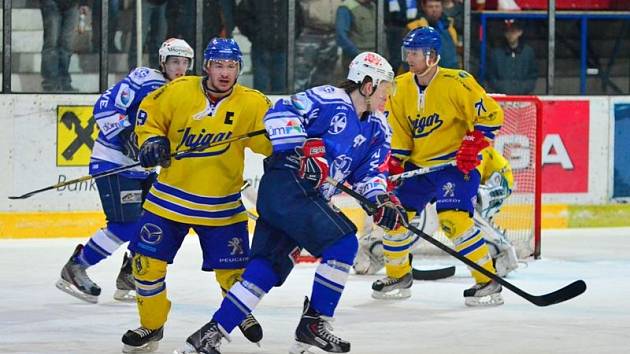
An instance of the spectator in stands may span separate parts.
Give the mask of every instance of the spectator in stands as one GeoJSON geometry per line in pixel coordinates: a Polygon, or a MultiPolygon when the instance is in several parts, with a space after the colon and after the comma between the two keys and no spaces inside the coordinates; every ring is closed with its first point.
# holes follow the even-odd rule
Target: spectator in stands
{"type": "Polygon", "coordinates": [[[449,18],[452,19],[454,27],[458,36],[459,41],[456,43],[459,48],[463,34],[464,9],[463,0],[442,0],[443,10],[444,15],[449,18]]]}
{"type": "Polygon", "coordinates": [[[225,38],[232,38],[232,34],[235,26],[235,22],[234,15],[236,5],[235,0],[220,0],[220,4],[222,9],[223,16],[225,29],[225,38]]]}
{"type": "MultiPolygon", "coordinates": [[[[235,21],[241,33],[248,38],[251,43],[251,54],[254,78],[253,83],[254,88],[266,93],[286,93],[288,33],[288,0],[242,0],[237,7],[235,21]]],[[[296,22],[294,36],[298,36],[303,25],[302,9],[297,2],[296,7],[296,22]]]]}
{"type": "Polygon", "coordinates": [[[528,45],[521,40],[523,29],[521,24],[515,20],[505,20],[505,41],[503,45],[493,49],[489,58],[488,79],[489,90],[493,92],[505,94],[529,94],[534,90],[536,83],[538,70],[534,50],[528,45]]]}
{"type": "Polygon", "coordinates": [[[87,12],[86,2],[83,0],[41,0],[40,4],[42,16],[43,30],[43,42],[41,63],[42,89],[47,92],[67,92],[78,91],[71,84],[71,78],[69,72],[70,59],[74,51],[73,44],[77,31],[79,20],[80,11],[87,12]]]}
{"type": "Polygon", "coordinates": [[[386,39],[388,50],[388,54],[387,59],[394,69],[395,73],[401,73],[407,70],[406,63],[403,62],[401,56],[401,44],[403,39],[407,32],[407,23],[416,19],[418,12],[416,0],[388,0],[385,4],[385,21],[386,39]]]}
{"type": "MultiPolygon", "coordinates": [[[[108,5],[108,36],[107,40],[108,44],[108,49],[110,53],[115,53],[119,52],[114,40],[117,29],[119,23],[118,18],[120,8],[120,4],[119,0],[109,0],[108,5]]],[[[101,11],[101,2],[97,0],[93,0],[91,5],[92,11],[91,19],[92,21],[92,48],[93,52],[98,52],[101,45],[100,30],[101,26],[100,22],[102,18],[101,11]]]]}
{"type": "Polygon", "coordinates": [[[422,0],[422,4],[423,16],[416,20],[409,23],[407,27],[410,30],[420,27],[429,26],[433,27],[440,35],[442,43],[440,51],[440,66],[447,68],[460,68],[456,48],[458,42],[457,33],[455,29],[453,20],[444,15],[442,0],[422,0]]]}
{"type": "Polygon", "coordinates": [[[296,43],[295,87],[293,91],[301,91],[311,87],[326,84],[333,82],[338,60],[337,47],[335,36],[335,14],[342,0],[301,0],[300,2],[304,15],[304,28],[296,43]]]}
{"type": "Polygon", "coordinates": [[[362,52],[367,51],[376,51],[376,7],[373,0],[346,0],[338,7],[336,15],[336,37],[337,43],[342,49],[342,68],[345,72],[349,66],[352,59],[362,52]]]}
{"type": "MultiPolygon", "coordinates": [[[[149,53],[149,66],[153,68],[159,68],[159,57],[153,53],[157,53],[166,36],[166,4],[167,0],[142,0],[142,25],[143,53],[149,53]]],[[[128,62],[130,70],[137,67],[136,48],[136,31],[135,29],[136,23],[134,18],[132,25],[131,41],[129,51],[128,62]]]]}

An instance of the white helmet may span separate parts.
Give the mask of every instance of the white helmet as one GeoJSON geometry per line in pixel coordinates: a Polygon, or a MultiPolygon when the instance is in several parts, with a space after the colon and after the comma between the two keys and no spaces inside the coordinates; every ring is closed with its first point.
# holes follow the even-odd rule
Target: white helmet
{"type": "Polygon", "coordinates": [[[185,40],[174,38],[170,38],[163,42],[159,50],[159,60],[160,64],[164,64],[169,56],[178,56],[187,58],[191,59],[187,70],[192,70],[194,57],[194,52],[192,48],[185,40]]]}
{"type": "Polygon", "coordinates": [[[392,67],[385,58],[378,54],[373,52],[363,52],[355,57],[350,64],[347,79],[357,83],[362,83],[365,77],[368,76],[372,79],[374,86],[378,86],[381,81],[393,82],[394,74],[392,67]]]}

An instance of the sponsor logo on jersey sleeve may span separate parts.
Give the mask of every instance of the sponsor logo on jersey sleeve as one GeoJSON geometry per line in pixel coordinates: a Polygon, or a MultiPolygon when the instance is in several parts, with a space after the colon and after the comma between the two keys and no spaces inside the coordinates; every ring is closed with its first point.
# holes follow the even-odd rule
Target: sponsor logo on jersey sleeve
{"type": "Polygon", "coordinates": [[[127,84],[123,83],[119,87],[118,93],[115,100],[115,105],[117,108],[126,109],[130,106],[133,101],[135,96],[135,92],[127,84]]]}

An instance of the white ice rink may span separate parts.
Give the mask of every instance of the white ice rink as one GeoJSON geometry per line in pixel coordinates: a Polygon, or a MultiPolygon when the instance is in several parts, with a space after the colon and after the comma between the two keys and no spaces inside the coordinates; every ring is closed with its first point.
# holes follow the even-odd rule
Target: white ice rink
{"type": "MultiPolygon", "coordinates": [[[[406,301],[388,302],[373,300],[370,296],[370,284],[377,276],[350,276],[334,322],[335,333],[352,343],[352,354],[393,353],[397,354],[436,353],[630,353],[630,228],[550,231],[543,233],[543,260],[529,261],[529,266],[510,275],[509,281],[532,294],[547,293],[582,278],[588,285],[586,293],[570,301],[541,309],[504,289],[505,305],[489,309],[468,308],[463,305],[462,291],[473,283],[466,269],[459,264],[456,276],[447,280],[415,283],[412,298],[406,301]]],[[[120,353],[122,333],[139,325],[135,305],[113,301],[114,282],[121,260],[121,251],[89,270],[90,275],[103,289],[99,303],[95,305],[85,303],[57,290],[54,285],[60,271],[79,239],[0,240],[0,353],[120,353]]],[[[187,336],[207,321],[220,302],[220,295],[213,274],[200,272],[200,255],[196,237],[186,241],[170,269],[167,279],[169,296],[173,304],[158,353],[170,353],[181,346],[187,336]]],[[[315,265],[300,265],[293,272],[283,287],[274,289],[262,301],[254,313],[265,329],[261,349],[247,342],[237,330],[232,333],[233,342],[222,346],[223,353],[287,353],[302,307],[303,296],[309,294],[315,265]]]]}

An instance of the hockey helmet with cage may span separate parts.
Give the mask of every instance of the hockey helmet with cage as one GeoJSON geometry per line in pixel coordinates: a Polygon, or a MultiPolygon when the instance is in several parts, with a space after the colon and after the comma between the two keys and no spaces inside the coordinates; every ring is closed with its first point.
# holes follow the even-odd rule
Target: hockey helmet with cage
{"type": "Polygon", "coordinates": [[[394,72],[391,66],[385,58],[378,54],[373,52],[363,52],[356,56],[349,65],[349,70],[347,78],[349,80],[359,84],[363,83],[365,77],[370,77],[374,86],[378,86],[381,81],[393,82],[394,78],[394,72]]]}
{"type": "Polygon", "coordinates": [[[193,66],[194,56],[194,51],[190,45],[184,40],[175,38],[170,38],[163,42],[159,50],[159,61],[161,65],[164,64],[169,56],[178,56],[188,58],[189,60],[188,70],[192,70],[193,66]]]}
{"type": "Polygon", "coordinates": [[[213,38],[208,44],[204,52],[204,66],[211,61],[236,61],[239,65],[239,70],[242,70],[242,53],[238,44],[234,39],[218,38],[213,38]]]}
{"type": "Polygon", "coordinates": [[[437,55],[441,47],[441,38],[439,33],[432,27],[429,26],[425,26],[414,29],[407,34],[403,40],[402,49],[403,58],[406,58],[405,51],[414,50],[421,50],[427,57],[433,50],[437,55]]]}

